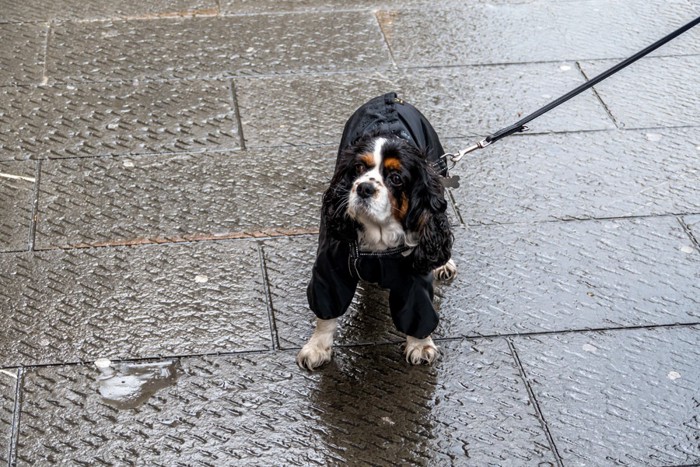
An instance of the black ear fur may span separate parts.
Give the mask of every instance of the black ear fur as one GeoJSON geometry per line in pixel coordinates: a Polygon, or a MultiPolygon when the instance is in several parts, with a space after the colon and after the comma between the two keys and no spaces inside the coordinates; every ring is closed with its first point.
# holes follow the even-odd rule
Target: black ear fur
{"type": "Polygon", "coordinates": [[[347,215],[347,207],[348,197],[354,178],[354,158],[355,152],[350,150],[346,150],[339,155],[336,166],[335,172],[329,187],[323,195],[321,214],[322,220],[322,224],[330,235],[337,239],[351,242],[357,240],[357,231],[359,224],[347,215]]]}
{"type": "Polygon", "coordinates": [[[446,212],[447,204],[444,193],[444,187],[440,181],[440,177],[429,164],[422,160],[414,174],[413,190],[411,194],[410,209],[406,218],[406,229],[418,235],[418,243],[413,252],[413,268],[421,274],[425,274],[440,266],[444,265],[450,258],[453,238],[446,212]]]}

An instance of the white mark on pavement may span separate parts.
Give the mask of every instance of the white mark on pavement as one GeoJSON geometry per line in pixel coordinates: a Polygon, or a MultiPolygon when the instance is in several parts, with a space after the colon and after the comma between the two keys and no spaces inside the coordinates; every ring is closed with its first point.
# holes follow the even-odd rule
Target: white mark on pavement
{"type": "Polygon", "coordinates": [[[673,381],[680,378],[681,376],[681,374],[675,371],[672,371],[668,373],[667,377],[671,380],[673,381]]]}
{"type": "Polygon", "coordinates": [[[111,365],[111,361],[107,358],[100,358],[96,360],[95,359],[94,365],[99,369],[105,369],[110,367],[111,365]]]}
{"type": "Polygon", "coordinates": [[[593,353],[597,353],[597,348],[594,346],[590,344],[584,344],[582,347],[583,350],[587,352],[593,353]]]}
{"type": "Polygon", "coordinates": [[[207,276],[203,275],[196,275],[194,279],[196,283],[205,283],[209,280],[207,276]]]}
{"type": "Polygon", "coordinates": [[[681,251],[684,253],[689,254],[694,252],[694,248],[686,245],[686,246],[681,247],[681,251]]]}
{"type": "Polygon", "coordinates": [[[0,173],[0,177],[5,178],[11,179],[22,180],[30,182],[35,182],[36,180],[35,178],[16,175],[3,173],[0,173]]]}
{"type": "Polygon", "coordinates": [[[130,160],[124,160],[123,162],[123,166],[127,168],[131,168],[134,167],[134,163],[130,160]]]}
{"type": "Polygon", "coordinates": [[[9,371],[5,370],[0,370],[0,373],[8,376],[12,378],[17,379],[17,377],[16,373],[13,373],[9,371]]]}
{"type": "Polygon", "coordinates": [[[560,70],[563,71],[567,71],[571,70],[571,66],[567,65],[562,65],[561,67],[560,65],[560,70]]]}
{"type": "Polygon", "coordinates": [[[653,142],[657,142],[661,140],[662,139],[662,135],[657,133],[647,133],[646,136],[647,140],[653,142]]]}

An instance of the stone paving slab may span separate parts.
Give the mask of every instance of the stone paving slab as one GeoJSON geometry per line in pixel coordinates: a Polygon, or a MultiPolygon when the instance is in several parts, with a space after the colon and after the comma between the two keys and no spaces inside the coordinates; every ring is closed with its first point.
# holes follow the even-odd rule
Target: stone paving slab
{"type": "Polygon", "coordinates": [[[3,44],[0,48],[0,86],[20,84],[37,84],[42,82],[43,78],[45,45],[48,28],[47,24],[24,24],[20,25],[12,24],[0,24],[0,34],[3,44]]]}
{"type": "Polygon", "coordinates": [[[0,366],[35,365],[63,362],[93,361],[99,358],[138,358],[265,349],[270,347],[270,328],[261,275],[258,249],[255,243],[247,241],[224,241],[212,243],[155,245],[135,248],[103,248],[4,255],[0,270],[0,362],[0,366]]]}
{"type": "Polygon", "coordinates": [[[114,463],[125,464],[136,462],[152,465],[217,465],[241,463],[252,465],[321,465],[353,463],[380,465],[448,465],[452,464],[553,465],[555,461],[505,340],[444,343],[445,355],[437,367],[410,367],[402,360],[398,346],[339,349],[332,364],[322,372],[308,374],[297,369],[292,352],[249,354],[233,357],[185,358],[180,362],[178,383],[162,390],[137,409],[121,411],[106,403],[98,393],[100,373],[92,366],[64,366],[34,369],[26,373],[17,457],[21,464],[65,462],[80,464],[114,463]]]}
{"type": "MultiPolygon", "coordinates": [[[[529,222],[578,218],[653,215],[672,213],[700,213],[700,193],[697,182],[700,172],[697,128],[679,130],[665,129],[638,131],[621,131],[536,135],[508,138],[462,161],[452,172],[463,177],[460,188],[452,191],[461,217],[467,224],[480,223],[529,222]]],[[[465,140],[459,147],[466,147],[470,142],[465,140]]]]}
{"type": "Polygon", "coordinates": [[[47,248],[74,246],[126,244],[292,234],[318,232],[320,201],[333,171],[336,149],[331,147],[312,148],[177,155],[139,156],[119,158],[77,159],[49,161],[43,164],[37,231],[37,248],[47,248]]]}
{"type": "MultiPolygon", "coordinates": [[[[394,59],[400,67],[466,65],[496,63],[519,63],[584,59],[626,58],[697,17],[697,11],[687,2],[680,0],[672,2],[672,8],[666,3],[638,0],[622,2],[610,2],[603,0],[576,2],[535,2],[524,4],[474,4],[470,3],[437,5],[430,10],[404,10],[390,9],[378,12],[378,18],[394,59]]],[[[693,54],[700,45],[700,32],[691,31],[658,53],[669,54],[693,54]]]]}
{"type": "MultiPolygon", "coordinates": [[[[431,122],[442,139],[478,135],[483,136],[509,124],[585,81],[574,63],[563,63],[417,70],[391,73],[353,74],[251,78],[236,80],[236,90],[245,140],[248,147],[311,144],[338,144],[345,122],[357,108],[372,97],[395,90],[407,101],[419,108],[431,122]],[[498,102],[494,102],[494,95],[500,96],[498,102]]],[[[616,127],[591,91],[569,102],[566,107],[557,109],[539,119],[532,127],[536,132],[611,129],[616,127]]]]}
{"type": "Polygon", "coordinates": [[[456,279],[441,291],[441,316],[445,317],[441,326],[441,334],[446,336],[499,334],[659,325],[700,322],[700,254],[692,249],[692,242],[675,217],[618,220],[499,225],[474,227],[456,235],[455,261],[459,270],[456,279]]]}
{"type": "Polygon", "coordinates": [[[699,465],[700,455],[698,410],[700,379],[697,363],[700,359],[697,343],[700,338],[700,327],[696,327],[553,335],[515,339],[515,346],[565,466],[610,465],[659,466],[664,465],[699,465]]]}
{"type": "MultiPolygon", "coordinates": [[[[677,219],[670,217],[630,220],[476,226],[455,231],[456,241],[453,253],[458,269],[457,279],[436,288],[436,307],[442,319],[434,335],[440,337],[517,334],[535,332],[700,322],[700,257],[677,219]]],[[[305,291],[314,259],[317,239],[312,236],[307,238],[283,239],[265,242],[263,247],[276,332],[281,348],[298,348],[307,340],[313,329],[315,317],[308,307],[305,291]]],[[[341,321],[336,341],[339,345],[402,341],[406,338],[394,329],[388,310],[386,293],[373,287],[365,287],[356,294],[353,304],[341,321]]]]}
{"type": "MultiPolygon", "coordinates": [[[[700,86],[700,78],[696,71],[700,65],[700,55],[684,57],[654,57],[641,60],[594,87],[620,126],[626,128],[641,128],[687,126],[697,126],[700,121],[700,96],[697,91],[700,86]]],[[[612,60],[581,63],[583,71],[591,78],[615,64],[612,60]]],[[[695,51],[700,50],[700,46],[695,46],[695,51]]],[[[700,144],[700,140],[696,139],[696,143],[700,144]]]]}
{"type": "Polygon", "coordinates": [[[36,163],[18,162],[0,162],[0,252],[9,251],[25,250],[29,247],[30,231],[32,219],[32,209],[35,196],[36,185],[35,181],[36,173],[36,163]],[[24,177],[19,179],[9,177],[24,177]]]}
{"type": "Polygon", "coordinates": [[[238,148],[240,141],[230,81],[196,81],[134,82],[115,84],[65,85],[59,86],[0,88],[0,159],[79,157],[158,152],[179,152],[223,148],[238,148]]]}
{"type": "Polygon", "coordinates": [[[13,369],[0,369],[0,462],[9,464],[9,460],[10,454],[9,449],[11,444],[12,430],[15,402],[15,396],[17,381],[17,370],[13,369]]]}
{"type": "Polygon", "coordinates": [[[368,13],[351,12],[345,13],[270,15],[229,17],[177,19],[158,21],[129,21],[74,23],[61,23],[52,28],[47,55],[47,73],[51,79],[59,80],[112,81],[146,77],[155,78],[204,78],[251,74],[354,70],[373,68],[388,68],[389,54],[374,16],[368,13]]]}
{"type": "Polygon", "coordinates": [[[111,2],[71,0],[55,0],[48,2],[41,0],[27,0],[20,2],[7,2],[3,4],[3,9],[0,13],[0,22],[44,22],[60,20],[71,20],[76,21],[140,17],[154,19],[159,17],[205,15],[217,14],[218,8],[215,0],[150,0],[146,2],[139,0],[121,0],[117,2],[111,2]]]}

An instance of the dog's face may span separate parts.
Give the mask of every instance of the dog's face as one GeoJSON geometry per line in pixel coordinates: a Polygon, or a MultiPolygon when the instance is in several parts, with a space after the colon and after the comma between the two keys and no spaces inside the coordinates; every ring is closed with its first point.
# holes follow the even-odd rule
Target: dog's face
{"type": "Polygon", "coordinates": [[[360,240],[364,247],[372,249],[383,249],[404,244],[413,247],[414,268],[422,274],[444,264],[449,259],[452,242],[452,236],[445,212],[447,205],[439,176],[427,163],[424,156],[412,145],[397,137],[374,136],[364,138],[341,153],[331,185],[324,195],[322,214],[325,227],[332,236],[344,240],[360,240]]]}

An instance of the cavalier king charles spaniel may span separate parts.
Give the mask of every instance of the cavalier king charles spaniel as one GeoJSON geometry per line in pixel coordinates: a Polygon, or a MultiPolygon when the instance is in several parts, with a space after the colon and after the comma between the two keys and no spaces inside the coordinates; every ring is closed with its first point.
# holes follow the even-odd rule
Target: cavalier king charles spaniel
{"type": "Polygon", "coordinates": [[[425,117],[414,107],[398,98],[394,92],[371,100],[359,108],[346,123],[331,184],[323,196],[318,251],[307,293],[310,307],[317,317],[317,324],[312,336],[296,356],[299,367],[313,370],[330,361],[337,320],[349,307],[359,280],[376,284],[389,290],[389,307],[395,327],[407,336],[405,355],[410,364],[431,363],[438,357],[438,350],[430,336],[438,324],[438,316],[432,303],[434,278],[445,280],[456,275],[456,267],[450,259],[453,238],[446,213],[447,206],[442,179],[447,176],[447,166],[442,156],[444,152],[435,131],[425,117]]]}

